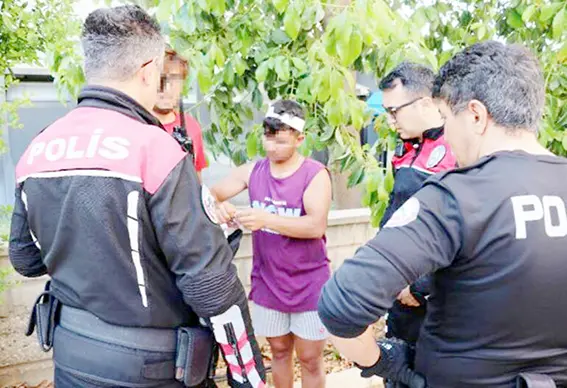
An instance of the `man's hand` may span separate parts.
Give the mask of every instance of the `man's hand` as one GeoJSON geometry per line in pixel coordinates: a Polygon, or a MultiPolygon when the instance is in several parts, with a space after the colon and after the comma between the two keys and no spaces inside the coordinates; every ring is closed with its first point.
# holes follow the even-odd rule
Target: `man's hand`
{"type": "Polygon", "coordinates": [[[217,215],[220,223],[223,224],[230,224],[234,217],[235,217],[237,210],[235,206],[228,202],[222,202],[217,205],[217,215]]]}
{"type": "Polygon", "coordinates": [[[398,300],[404,305],[412,307],[418,307],[420,306],[420,302],[413,296],[410,290],[410,286],[408,286],[405,288],[398,294],[397,299],[398,300]]]}
{"type": "Polygon", "coordinates": [[[366,368],[358,366],[362,369],[361,376],[367,378],[376,375],[393,381],[402,383],[412,388],[425,388],[426,384],[425,379],[411,369],[408,364],[409,356],[409,347],[405,342],[397,339],[382,339],[377,342],[380,349],[380,357],[374,365],[366,368]]]}
{"type": "Polygon", "coordinates": [[[261,229],[266,226],[267,219],[271,214],[261,209],[247,208],[249,209],[245,209],[237,211],[235,216],[236,220],[239,224],[252,231],[256,231],[261,229]]]}

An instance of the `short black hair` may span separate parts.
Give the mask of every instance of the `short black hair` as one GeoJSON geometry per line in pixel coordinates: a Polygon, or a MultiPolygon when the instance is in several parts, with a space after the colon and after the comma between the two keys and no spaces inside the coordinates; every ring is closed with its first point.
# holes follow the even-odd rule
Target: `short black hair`
{"type": "Polygon", "coordinates": [[[545,87],[543,74],[537,58],[525,46],[504,44],[496,41],[485,41],[468,47],[444,64],[436,78],[433,93],[434,97],[444,100],[455,114],[463,110],[471,100],[475,99],[484,104],[493,121],[497,124],[510,130],[519,129],[527,129],[536,132],[542,116],[545,100],[545,87]]]}
{"type": "MultiPolygon", "coordinates": [[[[278,100],[273,105],[274,112],[277,114],[288,114],[292,116],[298,117],[305,120],[305,113],[301,105],[296,102],[292,100],[278,100]]],[[[296,130],[283,123],[277,118],[270,117],[263,120],[264,134],[274,134],[279,131],[285,130],[289,130],[296,131],[296,130]]]]}
{"type": "Polygon", "coordinates": [[[430,68],[423,65],[406,61],[397,66],[380,81],[379,88],[381,91],[393,89],[396,80],[400,81],[402,85],[407,91],[420,97],[431,96],[433,88],[433,84],[435,79],[435,72],[430,68]]]}

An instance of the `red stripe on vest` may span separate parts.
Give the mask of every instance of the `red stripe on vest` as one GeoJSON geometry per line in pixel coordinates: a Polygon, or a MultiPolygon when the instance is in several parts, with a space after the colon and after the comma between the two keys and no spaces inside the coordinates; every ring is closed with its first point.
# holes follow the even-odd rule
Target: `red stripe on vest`
{"type": "Polygon", "coordinates": [[[98,108],[85,107],[75,109],[54,123],[32,140],[16,167],[16,174],[18,179],[38,173],[76,170],[105,170],[139,179],[145,190],[152,194],[158,189],[171,171],[186,155],[174,139],[159,127],[144,124],[117,112],[98,108]]]}

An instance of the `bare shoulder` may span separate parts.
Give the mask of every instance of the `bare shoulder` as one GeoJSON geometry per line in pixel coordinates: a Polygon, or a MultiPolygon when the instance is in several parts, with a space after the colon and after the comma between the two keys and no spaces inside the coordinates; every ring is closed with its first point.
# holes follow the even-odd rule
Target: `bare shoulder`
{"type": "Polygon", "coordinates": [[[256,164],[256,162],[251,162],[242,165],[236,168],[235,173],[240,181],[247,183],[246,184],[246,186],[248,186],[252,172],[253,171],[256,164]]]}

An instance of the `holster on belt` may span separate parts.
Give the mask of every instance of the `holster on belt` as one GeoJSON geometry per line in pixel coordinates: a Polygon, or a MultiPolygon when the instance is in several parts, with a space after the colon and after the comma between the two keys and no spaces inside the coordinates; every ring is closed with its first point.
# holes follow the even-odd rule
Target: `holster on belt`
{"type": "Polygon", "coordinates": [[[201,383],[208,378],[213,357],[213,350],[215,342],[213,333],[209,328],[203,327],[180,327],[177,333],[177,345],[175,367],[175,378],[189,387],[195,386],[201,383]]]}
{"type": "Polygon", "coordinates": [[[50,281],[48,281],[43,292],[37,298],[33,306],[27,329],[26,336],[32,335],[37,326],[36,334],[37,332],[38,341],[43,351],[48,352],[52,347],[55,328],[57,321],[57,316],[60,305],[59,301],[53,296],[50,290],[50,281]]]}
{"type": "Polygon", "coordinates": [[[552,378],[549,376],[541,374],[527,373],[522,373],[517,377],[516,384],[516,388],[556,388],[556,385],[552,378]]]}

